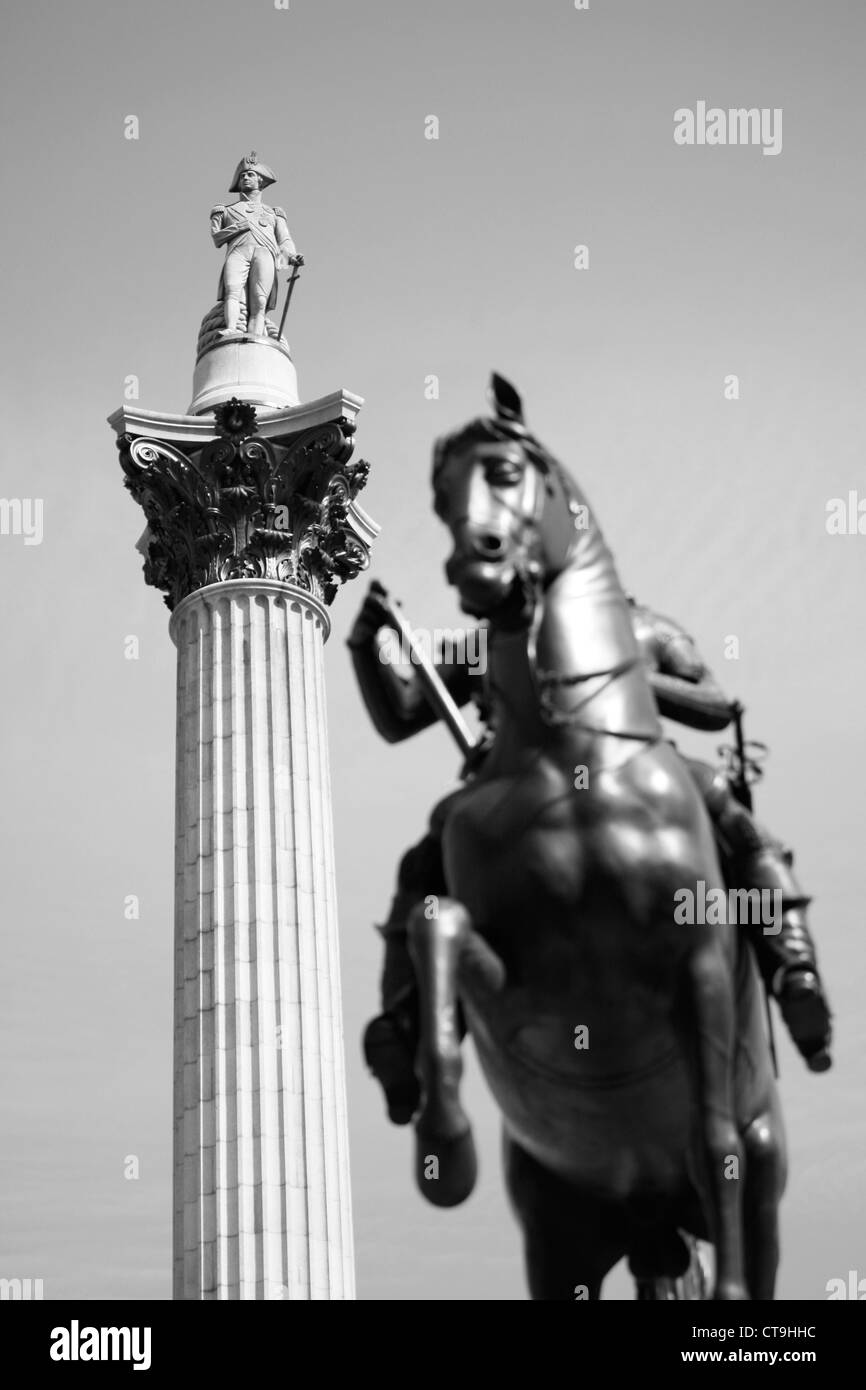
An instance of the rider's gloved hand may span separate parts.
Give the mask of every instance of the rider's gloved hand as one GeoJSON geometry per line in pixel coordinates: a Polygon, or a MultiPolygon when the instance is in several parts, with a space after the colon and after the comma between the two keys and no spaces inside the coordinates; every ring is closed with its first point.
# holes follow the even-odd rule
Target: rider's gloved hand
{"type": "Polygon", "coordinates": [[[349,647],[366,648],[372,645],[377,632],[384,626],[394,628],[386,603],[387,591],[375,579],[371,584],[347,639],[349,647]]]}

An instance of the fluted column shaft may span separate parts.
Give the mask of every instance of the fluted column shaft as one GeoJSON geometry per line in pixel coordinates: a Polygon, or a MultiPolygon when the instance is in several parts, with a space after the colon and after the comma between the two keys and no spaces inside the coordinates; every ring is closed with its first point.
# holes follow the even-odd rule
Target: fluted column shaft
{"type": "Polygon", "coordinates": [[[325,608],[307,592],[288,583],[255,579],[213,583],[185,597],[173,613],[170,630],[178,651],[175,948],[175,1141],[174,1294],[177,1299],[352,1299],[354,1295],[347,1119],[323,657],[329,623],[325,608]]]}

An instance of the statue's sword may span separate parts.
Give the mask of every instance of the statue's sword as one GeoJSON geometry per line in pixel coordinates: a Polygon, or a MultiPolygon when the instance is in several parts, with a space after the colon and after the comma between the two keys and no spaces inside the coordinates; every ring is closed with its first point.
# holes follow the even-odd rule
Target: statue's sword
{"type": "Polygon", "coordinates": [[[381,585],[376,585],[380,598],[392,625],[397,631],[404,649],[417,669],[419,679],[430,704],[449,729],[464,756],[468,757],[475,751],[477,744],[455,701],[416,638],[400,607],[381,585]]]}
{"type": "Polygon", "coordinates": [[[285,323],[295,283],[299,276],[299,266],[304,264],[303,257],[299,256],[292,268],[292,274],[289,280],[282,316],[280,323],[278,335],[278,340],[282,338],[285,323]]]}

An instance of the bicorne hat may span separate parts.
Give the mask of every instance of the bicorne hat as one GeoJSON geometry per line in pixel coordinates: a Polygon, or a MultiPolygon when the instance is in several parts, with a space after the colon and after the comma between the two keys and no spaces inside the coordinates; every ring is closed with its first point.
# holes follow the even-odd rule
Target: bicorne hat
{"type": "Polygon", "coordinates": [[[258,174],[262,180],[262,186],[266,187],[276,182],[276,176],[272,169],[258,160],[257,154],[254,150],[240,161],[235,171],[229,191],[234,192],[240,192],[240,179],[243,174],[250,170],[258,174]]]}

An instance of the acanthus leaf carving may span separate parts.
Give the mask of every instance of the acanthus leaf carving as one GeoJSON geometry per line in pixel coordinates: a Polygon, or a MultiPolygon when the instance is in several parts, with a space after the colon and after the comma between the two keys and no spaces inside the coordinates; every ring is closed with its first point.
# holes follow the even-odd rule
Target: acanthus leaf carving
{"type": "Polygon", "coordinates": [[[123,435],[117,440],[127,488],[143,508],[148,525],[144,549],[146,582],[162,590],[171,610],[189,593],[208,584],[236,578],[272,579],[297,584],[330,604],[339,588],[369,563],[368,548],[349,527],[349,505],[366,480],[369,464],[350,464],[354,423],[341,418],[275,441],[258,437],[255,408],[234,400],[222,409],[218,436],[188,453],[158,438],[123,435]]]}

